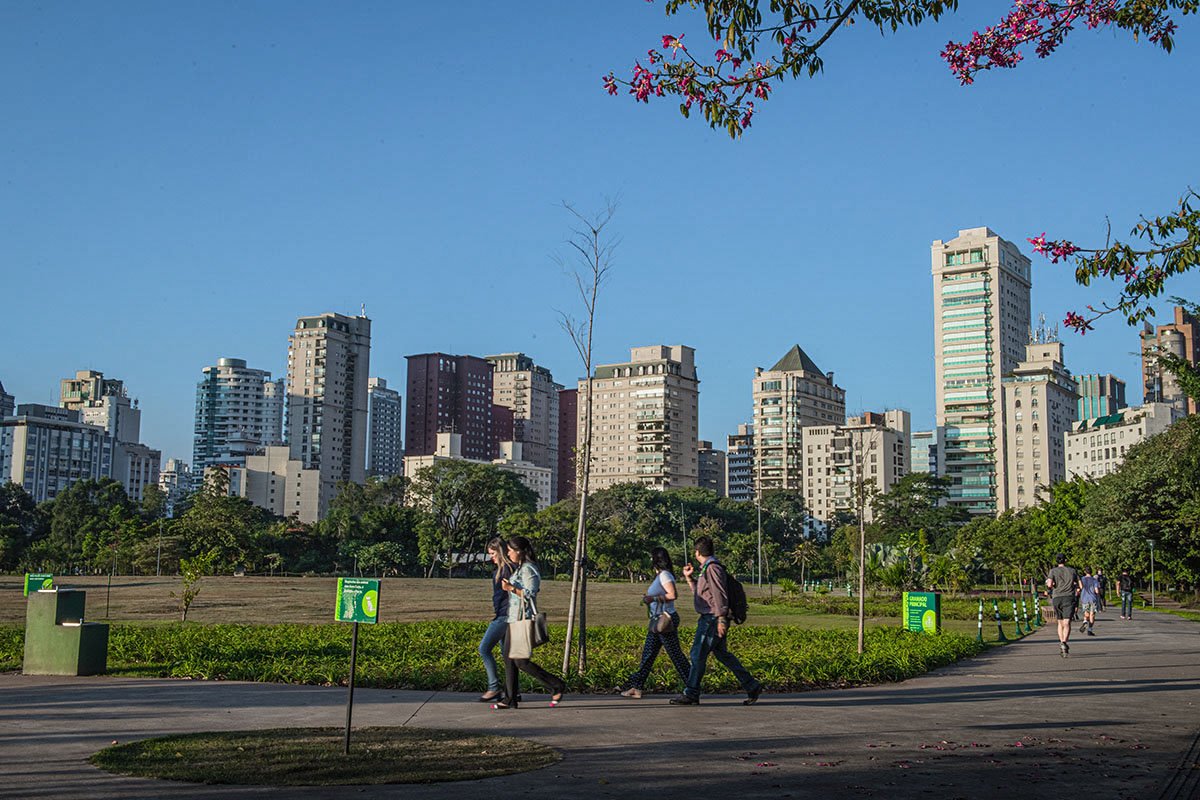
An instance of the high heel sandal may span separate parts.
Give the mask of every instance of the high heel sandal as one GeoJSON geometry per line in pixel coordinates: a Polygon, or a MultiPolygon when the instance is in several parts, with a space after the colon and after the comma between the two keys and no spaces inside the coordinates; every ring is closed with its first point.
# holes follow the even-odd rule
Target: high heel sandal
{"type": "Polygon", "coordinates": [[[565,694],[565,686],[563,689],[552,695],[549,704],[552,709],[556,707],[563,701],[565,694]]]}
{"type": "Polygon", "coordinates": [[[494,702],[503,697],[503,691],[497,690],[497,691],[485,693],[478,698],[480,702],[484,702],[489,703],[494,702]]]}
{"type": "Polygon", "coordinates": [[[497,710],[516,709],[518,703],[506,700],[501,700],[491,704],[490,708],[493,710],[497,710]]]}

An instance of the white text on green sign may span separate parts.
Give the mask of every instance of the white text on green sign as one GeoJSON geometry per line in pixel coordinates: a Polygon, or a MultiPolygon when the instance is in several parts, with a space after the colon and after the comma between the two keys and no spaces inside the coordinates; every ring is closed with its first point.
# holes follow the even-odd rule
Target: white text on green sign
{"type": "Polygon", "coordinates": [[[376,579],[348,578],[338,578],[335,617],[337,621],[375,624],[378,618],[380,581],[376,579]]]}

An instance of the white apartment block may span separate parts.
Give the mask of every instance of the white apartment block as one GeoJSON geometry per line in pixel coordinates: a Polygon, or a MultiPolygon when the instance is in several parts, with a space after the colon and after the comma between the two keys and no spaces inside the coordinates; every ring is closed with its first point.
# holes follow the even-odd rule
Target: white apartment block
{"type": "Polygon", "coordinates": [[[534,363],[532,359],[522,353],[507,353],[485,357],[493,367],[493,404],[511,409],[513,413],[513,441],[520,443],[524,461],[551,469],[554,498],[558,496],[558,455],[560,439],[559,422],[559,392],[564,388],[555,382],[551,371],[534,363]]]}
{"type": "Polygon", "coordinates": [[[1067,472],[1062,435],[1071,429],[1076,417],[1078,402],[1077,383],[1064,365],[1063,344],[1047,334],[1042,326],[1027,347],[1027,356],[1002,383],[1006,443],[1005,468],[1007,494],[1000,499],[999,510],[1019,509],[1039,503],[1038,488],[1048,487],[1065,478],[1067,472]]]}
{"type": "Polygon", "coordinates": [[[64,408],[76,411],[82,423],[102,428],[113,441],[110,477],[123,484],[129,498],[135,502],[141,502],[146,487],[158,484],[162,453],[139,442],[141,414],[137,401],[128,397],[123,381],[105,378],[103,373],[91,370],[77,371],[75,377],[60,381],[60,405],[64,408]]]}
{"type": "Polygon", "coordinates": [[[295,518],[304,523],[316,523],[320,518],[320,471],[315,469],[305,469],[301,461],[291,458],[288,446],[270,446],[262,449],[261,454],[247,456],[244,465],[229,465],[229,494],[246,498],[255,505],[281,517],[295,518]]]}
{"type": "Polygon", "coordinates": [[[202,368],[202,380],[197,383],[193,434],[192,479],[197,490],[207,468],[220,465],[244,465],[246,457],[258,453],[263,447],[281,445],[284,396],[282,379],[272,380],[270,371],[247,367],[246,360],[235,358],[219,358],[217,364],[202,368]]]}
{"type": "Polygon", "coordinates": [[[727,497],[726,476],[726,466],[727,460],[725,451],[714,448],[712,441],[702,440],[698,442],[698,481],[699,487],[713,491],[719,497],[727,497]]]}
{"type": "Polygon", "coordinates": [[[1064,436],[1064,447],[1066,455],[1066,479],[1077,477],[1098,478],[1113,472],[1123,463],[1128,450],[1136,444],[1165,431],[1184,414],[1173,403],[1148,403],[1140,407],[1121,409],[1110,414],[1079,421],[1064,436]]]}
{"type": "Polygon", "coordinates": [[[159,474],[159,487],[165,495],[166,507],[166,515],[174,518],[176,508],[188,494],[192,487],[192,474],[188,464],[177,459],[167,459],[159,474]]]}
{"type": "Polygon", "coordinates": [[[725,482],[727,495],[730,499],[742,502],[746,502],[754,499],[754,480],[753,475],[754,453],[754,432],[752,424],[739,424],[737,433],[728,435],[727,440],[725,482]]]}
{"type": "Polygon", "coordinates": [[[112,477],[114,441],[103,428],[81,423],[79,410],[32,404],[22,404],[16,408],[13,416],[0,420],[0,483],[11,482],[21,486],[38,503],[52,499],[76,482],[112,477]]]}
{"type": "Polygon", "coordinates": [[[335,313],[299,318],[289,341],[287,382],[288,392],[287,424],[290,459],[300,461],[304,470],[319,470],[318,517],[323,517],[341,482],[365,483],[366,474],[366,451],[368,408],[368,387],[371,321],[364,316],[350,317],[335,313]]]}
{"type": "Polygon", "coordinates": [[[803,490],[805,477],[803,431],[806,426],[838,426],[846,423],[845,404],[845,391],[834,383],[833,372],[824,373],[799,346],[795,345],[769,370],[756,368],[752,386],[754,439],[754,466],[753,477],[757,493],[772,489],[803,490]]]}
{"type": "MultiPolygon", "coordinates": [[[[694,349],[685,345],[632,347],[629,362],[597,366],[593,381],[593,438],[591,460],[590,490],[594,491],[622,483],[641,483],[657,490],[698,485],[698,383],[694,349]]],[[[579,383],[577,453],[584,453],[587,405],[587,381],[582,379],[579,383]]]]}
{"type": "Polygon", "coordinates": [[[951,241],[934,240],[931,247],[934,302],[936,425],[945,431],[945,461],[943,475],[951,480],[948,501],[975,514],[995,514],[1005,500],[1008,489],[1004,470],[1005,434],[1002,380],[1024,358],[1030,323],[1030,261],[1017,247],[985,227],[961,230],[951,241]]]}
{"type": "Polygon", "coordinates": [[[868,413],[849,419],[844,425],[826,426],[807,426],[804,430],[804,497],[810,516],[809,528],[814,531],[826,531],[840,513],[857,516],[860,501],[859,486],[863,485],[864,519],[868,523],[874,519],[869,500],[875,493],[885,493],[910,471],[910,414],[902,410],[889,410],[882,414],[868,413]]]}
{"type": "Polygon", "coordinates": [[[388,477],[403,474],[402,417],[402,398],[398,392],[388,387],[384,378],[370,378],[368,382],[368,425],[366,473],[368,477],[388,477]]]}
{"type": "Polygon", "coordinates": [[[420,470],[442,461],[459,460],[492,465],[516,475],[524,485],[537,494],[537,510],[542,510],[554,503],[554,496],[551,489],[553,470],[535,464],[524,459],[522,444],[518,442],[501,442],[500,447],[500,457],[489,462],[465,458],[462,453],[462,434],[443,432],[437,434],[435,454],[406,456],[404,460],[405,474],[414,478],[420,470]]]}

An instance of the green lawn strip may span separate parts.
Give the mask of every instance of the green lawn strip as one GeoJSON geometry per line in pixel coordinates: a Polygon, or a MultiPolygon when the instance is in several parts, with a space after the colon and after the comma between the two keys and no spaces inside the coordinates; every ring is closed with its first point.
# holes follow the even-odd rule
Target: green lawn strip
{"type": "Polygon", "coordinates": [[[1188,620],[1200,622],[1200,612],[1192,609],[1174,608],[1152,607],[1146,607],[1138,610],[1142,612],[1150,612],[1170,614],[1188,620]]]}
{"type": "MultiPolygon", "coordinates": [[[[804,615],[829,615],[858,616],[858,598],[831,594],[809,593],[805,594],[755,598],[751,602],[752,613],[760,611],[804,615]]],[[[979,597],[951,597],[943,595],[941,599],[942,620],[977,620],[979,597]]],[[[899,618],[901,611],[901,595],[871,595],[865,600],[864,609],[866,616],[872,618],[899,618]]],[[[985,621],[991,618],[993,600],[997,601],[1002,619],[1011,620],[1012,597],[998,594],[983,596],[985,621]]],[[[1031,610],[1030,598],[1026,597],[1026,609],[1031,610]]],[[[1020,610],[1021,596],[1016,596],[1017,605],[1020,610]]]]}
{"type": "MultiPolygon", "coordinates": [[[[340,625],[188,625],[160,626],[115,625],[111,628],[108,665],[110,674],[328,685],[345,683],[349,657],[349,627],[340,625]]],[[[976,642],[973,633],[949,631],[935,637],[891,627],[874,627],[866,631],[866,655],[858,656],[854,628],[807,630],[788,626],[740,626],[730,633],[731,646],[746,666],[774,691],[791,691],[902,680],[983,651],[989,644],[976,642]]],[[[365,687],[424,690],[479,691],[485,687],[485,673],[475,648],[485,624],[468,622],[384,623],[360,629],[357,685],[365,687]]],[[[622,685],[637,664],[645,632],[642,626],[610,626],[589,629],[587,675],[571,677],[571,691],[610,691],[622,685]]],[[[661,658],[645,686],[650,691],[676,691],[681,687],[668,659],[661,658]]],[[[552,625],[552,642],[535,657],[550,668],[560,659],[564,628],[552,625]]],[[[713,669],[705,679],[708,691],[739,691],[735,679],[727,670],[713,669]]],[[[0,663],[20,665],[20,637],[5,630],[0,663]]],[[[692,641],[693,629],[685,626],[680,633],[685,647],[692,641]]],[[[994,624],[987,640],[994,639],[994,624]]]]}
{"type": "Polygon", "coordinates": [[[97,767],[117,774],[212,784],[287,786],[314,786],[442,782],[487,778],[539,769],[559,761],[562,756],[554,749],[522,739],[460,731],[392,727],[355,729],[349,756],[343,754],[343,728],[296,728],[227,732],[203,732],[150,739],[107,747],[88,759],[97,767]]]}

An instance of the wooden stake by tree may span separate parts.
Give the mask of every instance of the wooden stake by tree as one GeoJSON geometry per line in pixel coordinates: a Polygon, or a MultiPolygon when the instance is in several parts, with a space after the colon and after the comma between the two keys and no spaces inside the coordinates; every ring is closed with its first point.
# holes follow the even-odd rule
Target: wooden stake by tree
{"type": "Polygon", "coordinates": [[[586,556],[587,550],[586,515],[591,469],[593,373],[593,332],[599,289],[609,271],[616,242],[603,236],[603,232],[615,213],[615,205],[609,202],[603,211],[588,218],[566,202],[563,207],[577,220],[568,244],[572,253],[556,260],[575,281],[585,316],[580,319],[560,310],[560,325],[570,337],[579,355],[585,372],[584,429],[582,445],[576,450],[579,503],[571,591],[563,656],[562,672],[565,677],[569,669],[572,644],[578,618],[578,674],[584,674],[587,662],[586,637],[586,556]]]}

